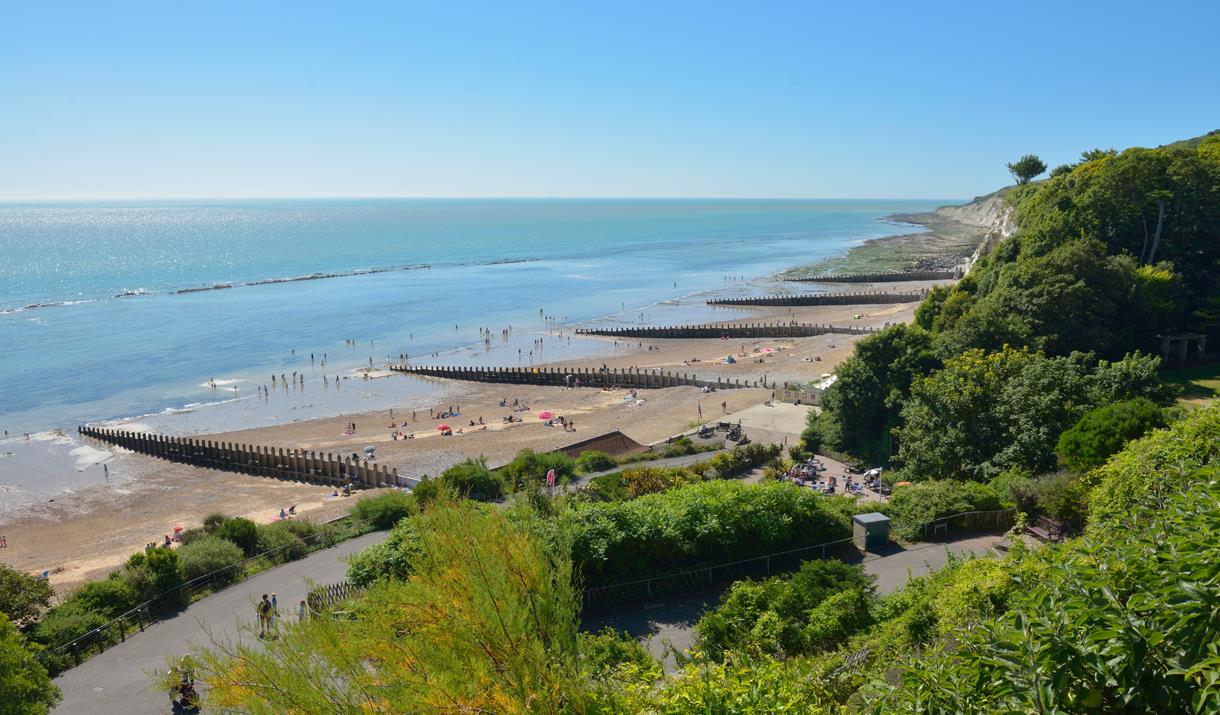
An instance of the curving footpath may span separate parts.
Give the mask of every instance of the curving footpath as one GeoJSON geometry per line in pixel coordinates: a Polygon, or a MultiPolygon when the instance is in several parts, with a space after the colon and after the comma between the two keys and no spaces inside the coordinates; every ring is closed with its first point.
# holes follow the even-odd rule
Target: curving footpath
{"type": "Polygon", "coordinates": [[[188,653],[194,645],[209,646],[212,638],[223,641],[237,636],[239,624],[248,624],[254,621],[254,602],[264,593],[277,593],[280,612],[287,618],[295,618],[296,606],[305,597],[309,581],[319,584],[333,583],[345,579],[346,565],[343,558],[385,538],[388,532],[380,531],[354,538],[296,561],[270,569],[193,604],[176,616],[154,624],[140,633],[61,674],[54,682],[63,691],[63,699],[53,713],[91,715],[162,713],[170,711],[168,694],[151,690],[149,672],[167,668],[167,657],[188,653]]]}

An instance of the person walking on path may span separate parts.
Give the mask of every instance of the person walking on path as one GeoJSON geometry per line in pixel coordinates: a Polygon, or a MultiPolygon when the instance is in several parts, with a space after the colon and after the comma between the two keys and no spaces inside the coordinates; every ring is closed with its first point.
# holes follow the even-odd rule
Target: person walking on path
{"type": "Polygon", "coordinates": [[[270,599],[271,606],[269,619],[271,628],[275,627],[278,614],[278,603],[276,594],[272,592],[270,599]]]}
{"type": "Polygon", "coordinates": [[[308,619],[309,613],[309,609],[306,600],[302,599],[299,603],[298,608],[298,622],[304,622],[308,619]]]}
{"type": "Polygon", "coordinates": [[[269,634],[270,628],[270,621],[272,606],[267,594],[263,594],[260,601],[256,606],[259,626],[259,638],[265,638],[269,634]]]}

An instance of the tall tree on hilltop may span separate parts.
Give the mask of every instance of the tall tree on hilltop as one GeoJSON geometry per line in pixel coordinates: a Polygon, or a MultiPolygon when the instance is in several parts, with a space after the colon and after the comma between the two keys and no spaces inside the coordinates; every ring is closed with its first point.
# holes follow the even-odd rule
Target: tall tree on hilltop
{"type": "Polygon", "coordinates": [[[1022,157],[1016,163],[1009,163],[1006,165],[1018,185],[1023,185],[1046,170],[1046,165],[1037,155],[1031,154],[1027,154],[1022,157]]]}

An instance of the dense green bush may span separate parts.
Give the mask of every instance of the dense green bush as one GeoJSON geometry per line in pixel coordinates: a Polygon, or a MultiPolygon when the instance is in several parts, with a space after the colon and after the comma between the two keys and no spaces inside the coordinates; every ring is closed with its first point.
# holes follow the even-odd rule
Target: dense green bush
{"type": "Polygon", "coordinates": [[[615,459],[605,452],[593,450],[590,450],[581,452],[576,461],[577,468],[582,474],[586,474],[609,470],[618,465],[615,459]]]}
{"type": "Polygon", "coordinates": [[[752,443],[716,454],[708,461],[710,472],[715,478],[728,479],[739,477],[779,457],[782,451],[781,445],[752,443]]]}
{"type": "Polygon", "coordinates": [[[240,548],[228,540],[213,536],[207,537],[182,546],[178,550],[182,565],[184,579],[188,582],[209,574],[214,574],[209,581],[218,586],[227,584],[239,579],[242,574],[244,554],[240,548]]]}
{"type": "Polygon", "coordinates": [[[369,522],[373,528],[380,530],[389,529],[401,519],[415,512],[416,508],[415,500],[409,493],[394,489],[378,493],[377,495],[360,499],[353,506],[349,512],[354,520],[369,522]]]}
{"type": "Polygon", "coordinates": [[[45,715],[61,699],[60,691],[51,681],[45,667],[38,661],[22,636],[4,613],[0,612],[0,713],[7,715],[45,715]]]}
{"type": "Polygon", "coordinates": [[[723,595],[718,606],[701,617],[696,626],[698,648],[709,657],[720,659],[729,651],[793,655],[827,649],[834,646],[867,624],[873,577],[865,575],[861,567],[834,560],[807,561],[795,574],[774,577],[760,581],[738,581],[723,595]],[[819,608],[833,601],[833,612],[819,608]],[[833,598],[840,594],[849,594],[845,599],[833,598]]]}
{"type": "Polygon", "coordinates": [[[347,578],[354,585],[363,587],[383,578],[405,579],[410,573],[412,560],[418,548],[418,518],[411,517],[399,521],[390,531],[386,539],[348,557],[347,578]]]}
{"type": "Polygon", "coordinates": [[[49,602],[52,595],[52,589],[46,580],[16,570],[0,562],[0,614],[7,616],[9,620],[19,622],[32,617],[39,613],[49,602]]]}
{"type": "Polygon", "coordinates": [[[697,564],[730,561],[844,538],[850,535],[850,504],[844,500],[824,497],[790,484],[773,482],[754,484],[718,480],[694,484],[624,502],[597,502],[576,504],[573,508],[574,530],[574,559],[588,586],[612,583],[688,568],[697,564]]]}
{"type": "Polygon", "coordinates": [[[617,632],[613,628],[607,627],[597,633],[578,633],[578,649],[582,663],[582,669],[590,673],[603,676],[619,670],[627,666],[633,666],[637,669],[653,672],[660,671],[660,665],[650,654],[645,646],[627,632],[617,632]]]}
{"type": "Polygon", "coordinates": [[[214,512],[205,516],[202,522],[202,527],[204,531],[210,534],[231,518],[222,513],[214,512]]]}
{"type": "Polygon", "coordinates": [[[186,595],[180,587],[183,581],[181,564],[178,552],[171,548],[152,548],[142,552],[138,552],[130,557],[122,571],[123,578],[138,592],[140,601],[156,600],[150,606],[155,610],[166,610],[176,608],[185,602],[186,595]]]}
{"type": "MultiPolygon", "coordinates": [[[[53,649],[83,636],[106,623],[109,619],[101,613],[87,610],[82,604],[70,600],[47,611],[29,632],[32,640],[48,649],[53,649]]],[[[48,651],[43,657],[43,661],[51,672],[57,673],[71,666],[73,662],[70,651],[52,653],[48,651]]]]}
{"type": "Polygon", "coordinates": [[[116,617],[130,610],[142,602],[141,595],[122,573],[117,572],[104,579],[86,583],[70,595],[66,602],[73,603],[82,609],[100,614],[108,619],[116,617]]]}
{"type": "Polygon", "coordinates": [[[947,360],[943,368],[928,378],[916,380],[902,410],[902,426],[896,430],[902,477],[912,481],[948,478],[988,481],[1007,469],[1022,468],[1036,473],[1051,470],[1057,464],[1054,452],[1060,434],[1074,424],[1090,408],[1129,398],[1163,394],[1157,373],[1160,358],[1132,355],[1118,362],[1096,361],[1091,355],[1080,353],[1054,358],[1023,350],[1006,348],[994,354],[973,350],[947,360]]]}
{"type": "Polygon", "coordinates": [[[973,482],[933,481],[896,487],[889,502],[881,509],[892,518],[894,534],[903,540],[914,541],[924,538],[924,525],[938,518],[971,511],[988,511],[1002,508],[1001,499],[990,486],[973,482]]]}
{"type": "Polygon", "coordinates": [[[557,484],[567,484],[576,473],[576,462],[565,454],[554,452],[541,453],[528,449],[522,449],[512,460],[496,471],[504,478],[509,490],[514,492],[529,489],[536,489],[544,485],[548,471],[555,470],[557,484]]]}
{"type": "Polygon", "coordinates": [[[466,460],[448,468],[439,477],[440,486],[449,492],[476,500],[493,501],[500,499],[506,493],[506,485],[503,477],[488,470],[484,458],[466,460]]]}
{"type": "Polygon", "coordinates": [[[239,517],[226,519],[211,531],[212,535],[225,539],[235,544],[242,549],[246,556],[255,556],[258,552],[258,527],[253,521],[239,517]]]}
{"type": "Polygon", "coordinates": [[[1120,451],[1127,442],[1142,436],[1150,430],[1165,426],[1165,417],[1161,409],[1147,399],[1140,398],[1113,403],[1097,408],[1087,413],[1074,425],[1060,435],[1056,449],[1057,454],[1070,469],[1081,472],[1101,465],[1112,455],[1120,451]]]}
{"type": "Polygon", "coordinates": [[[1157,511],[1169,496],[1194,486],[1190,475],[1202,474],[1198,468],[1220,462],[1220,404],[1213,404],[1209,407],[1193,411],[1167,429],[1157,430],[1132,443],[1102,466],[1085,475],[1085,484],[1093,488],[1088,497],[1090,529],[1106,530],[1126,525],[1130,528],[1139,528],[1138,524],[1157,511]]]}
{"type": "Polygon", "coordinates": [[[1034,570],[1017,569],[1009,605],[1012,613],[981,618],[969,627],[952,629],[945,647],[907,656],[896,687],[878,685],[868,709],[880,712],[1210,712],[1220,711],[1220,664],[1215,647],[1220,638],[1214,605],[1220,598],[1214,555],[1220,547],[1220,488],[1213,474],[1195,476],[1193,490],[1175,495],[1146,515],[1140,529],[1111,529],[1057,548],[1038,549],[1029,558],[1034,570]]]}
{"type": "Polygon", "coordinates": [[[308,553],[308,546],[291,528],[288,521],[280,521],[258,527],[257,553],[262,554],[273,563],[278,564],[299,559],[308,553]]]}

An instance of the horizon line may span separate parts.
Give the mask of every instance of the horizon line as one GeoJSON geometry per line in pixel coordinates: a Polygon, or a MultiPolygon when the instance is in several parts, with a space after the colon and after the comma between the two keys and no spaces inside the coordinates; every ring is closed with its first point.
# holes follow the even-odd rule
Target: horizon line
{"type": "Polygon", "coordinates": [[[146,201],[222,201],[317,200],[577,200],[688,201],[825,201],[829,200],[862,201],[948,201],[974,200],[961,197],[804,196],[623,196],[506,195],[317,195],[199,196],[178,195],[172,196],[66,197],[0,198],[0,204],[43,203],[125,202],[146,201]]]}

